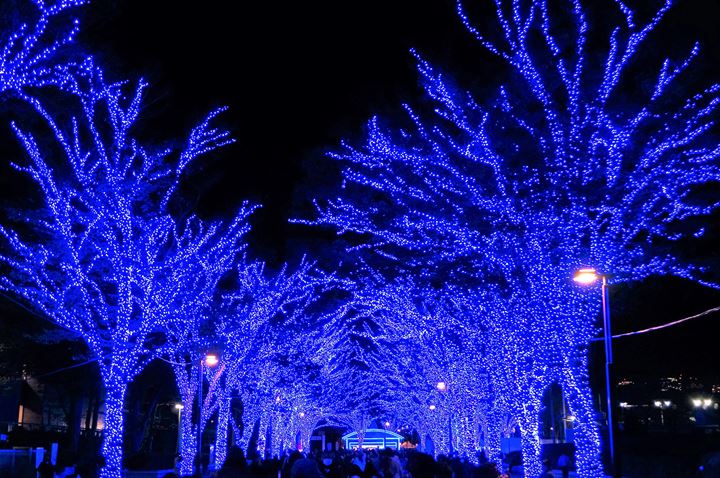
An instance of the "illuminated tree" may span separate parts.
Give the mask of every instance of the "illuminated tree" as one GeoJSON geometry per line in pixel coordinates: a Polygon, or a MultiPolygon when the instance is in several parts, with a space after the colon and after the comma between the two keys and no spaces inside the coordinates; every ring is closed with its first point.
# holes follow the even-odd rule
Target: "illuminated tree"
{"type": "MultiPolygon", "coordinates": [[[[313,340],[320,345],[314,349],[315,360],[320,360],[328,354],[321,337],[316,336],[326,322],[341,312],[342,308],[334,308],[327,298],[340,284],[332,275],[323,273],[315,268],[313,263],[303,260],[294,271],[287,266],[276,272],[267,271],[265,264],[258,262],[238,264],[235,276],[235,285],[223,295],[222,304],[213,319],[215,340],[222,349],[223,374],[210,398],[210,407],[204,409],[204,415],[208,416],[218,409],[218,415],[215,452],[218,463],[224,461],[228,440],[230,399],[234,396],[243,397],[243,404],[251,423],[245,423],[245,430],[249,432],[259,418],[263,424],[269,423],[275,452],[283,445],[295,445],[294,440],[288,444],[289,437],[297,432],[298,407],[304,393],[308,372],[301,368],[307,361],[303,354],[309,348],[302,343],[313,340]]],[[[260,434],[264,437],[265,428],[261,427],[260,434]]]]}
{"type": "Polygon", "coordinates": [[[454,303],[448,291],[419,287],[411,280],[398,279],[385,283],[366,282],[355,294],[354,305],[360,316],[372,319],[371,326],[366,328],[365,337],[374,342],[376,350],[384,352],[376,367],[380,369],[376,384],[388,392],[379,407],[402,419],[403,423],[414,425],[423,439],[430,434],[437,453],[459,452],[473,456],[481,446],[481,424],[485,421],[490,404],[488,377],[485,360],[486,337],[476,318],[477,312],[463,309],[454,303]]]}
{"type": "Polygon", "coordinates": [[[490,102],[474,98],[419,57],[418,67],[434,116],[422,115],[409,108],[410,127],[396,131],[382,126],[376,118],[369,123],[366,142],[332,155],[343,163],[344,186],[338,198],[318,205],[318,218],[310,223],[336,226],[341,233],[357,234],[365,243],[358,251],[374,251],[415,276],[430,283],[449,282],[464,288],[485,288],[483,301],[496,312],[488,315],[490,367],[501,367],[502,398],[512,407],[522,433],[526,474],[540,474],[538,416],[543,389],[557,379],[578,422],[575,437],[580,475],[600,478],[599,439],[587,376],[587,348],[597,329],[591,319],[598,307],[596,292],[590,297],[568,280],[578,266],[590,265],[613,274],[616,282],[642,279],[652,274],[671,275],[702,281],[701,270],[668,252],[674,241],[704,232],[692,223],[717,207],[717,197],[697,193],[719,179],[718,157],[720,150],[709,131],[717,114],[719,85],[683,98],[677,86],[699,51],[697,44],[683,60],[661,59],[651,89],[643,90],[637,67],[647,72],[652,61],[637,54],[670,7],[669,1],[646,21],[620,1],[604,15],[617,25],[606,32],[602,22],[592,22],[580,0],[552,3],[538,1],[496,1],[497,34],[484,34],[476,27],[461,2],[459,16],[481,44],[507,64],[511,77],[490,102]],[[608,38],[604,46],[589,47],[591,34],[608,38]]]}
{"type": "Polygon", "coordinates": [[[71,119],[67,107],[58,112],[36,100],[29,98],[48,126],[46,131],[31,133],[12,125],[28,155],[29,163],[15,167],[30,176],[39,188],[44,204],[17,217],[13,225],[0,228],[3,241],[1,259],[5,267],[0,287],[17,295],[55,323],[82,336],[98,362],[106,394],[105,427],[103,453],[107,461],[102,477],[117,478],[121,475],[124,401],[128,384],[138,374],[164,340],[164,325],[198,310],[198,302],[206,301],[221,273],[230,268],[248,227],[246,220],[253,208],[245,204],[230,222],[206,222],[195,216],[182,218],[171,215],[167,206],[188,164],[203,153],[231,142],[226,132],[209,126],[218,111],[212,113],[192,131],[181,148],[157,148],[136,138],[143,82],[128,94],[126,84],[109,84],[96,77],[82,95],[72,98],[80,104],[71,119]]]}

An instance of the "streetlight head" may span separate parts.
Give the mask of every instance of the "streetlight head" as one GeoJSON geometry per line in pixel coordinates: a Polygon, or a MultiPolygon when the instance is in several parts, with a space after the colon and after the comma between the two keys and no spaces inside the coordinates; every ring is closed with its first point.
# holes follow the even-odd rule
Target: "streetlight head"
{"type": "Polygon", "coordinates": [[[593,283],[597,281],[600,276],[594,268],[584,268],[577,270],[573,276],[573,280],[579,284],[588,285],[593,283]]]}
{"type": "Polygon", "coordinates": [[[390,426],[390,422],[388,421],[385,422],[385,427],[389,427],[390,426]]]}
{"type": "Polygon", "coordinates": [[[208,366],[213,367],[217,365],[219,361],[218,356],[215,354],[207,354],[205,358],[205,364],[208,366]]]}
{"type": "Polygon", "coordinates": [[[184,409],[184,405],[180,403],[176,403],[174,407],[176,410],[180,410],[179,411],[184,409]]]}
{"type": "Polygon", "coordinates": [[[299,416],[300,418],[304,418],[305,417],[305,413],[303,412],[299,412],[299,416]]]}
{"type": "Polygon", "coordinates": [[[429,410],[435,410],[436,408],[437,407],[433,404],[432,404],[430,405],[429,406],[429,410]]]}
{"type": "Polygon", "coordinates": [[[447,384],[443,381],[441,381],[437,383],[436,388],[440,391],[446,391],[447,389],[447,384]]]}

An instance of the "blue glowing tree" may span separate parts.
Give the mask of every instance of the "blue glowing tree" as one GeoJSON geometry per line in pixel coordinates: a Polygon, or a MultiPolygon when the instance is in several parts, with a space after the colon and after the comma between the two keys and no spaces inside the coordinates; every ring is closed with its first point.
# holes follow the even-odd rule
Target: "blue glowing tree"
{"type": "MultiPolygon", "coordinates": [[[[314,360],[321,360],[328,352],[318,335],[323,330],[321,326],[342,312],[342,307],[334,307],[328,300],[340,283],[331,275],[317,270],[313,263],[303,260],[294,271],[286,265],[277,272],[267,271],[265,264],[259,262],[239,263],[235,275],[235,284],[223,297],[222,302],[213,319],[215,341],[222,350],[222,377],[208,395],[207,407],[203,407],[202,425],[212,413],[218,412],[215,455],[219,462],[224,461],[228,440],[228,427],[241,428],[231,422],[229,413],[231,397],[240,397],[243,403],[245,436],[242,441],[245,446],[256,423],[259,419],[262,438],[270,424],[272,446],[276,452],[283,446],[294,445],[294,435],[298,430],[298,408],[308,390],[308,371],[303,370],[307,365],[308,343],[320,344],[313,351],[314,360]]],[[[238,440],[239,434],[234,432],[233,439],[238,440]]]]}
{"type": "Polygon", "coordinates": [[[457,306],[445,289],[439,291],[424,287],[419,287],[411,280],[399,278],[388,282],[365,283],[355,294],[354,305],[360,316],[372,318],[371,326],[366,327],[364,336],[375,344],[375,348],[385,352],[377,367],[383,370],[378,381],[388,393],[380,408],[396,417],[395,421],[413,425],[423,441],[428,434],[432,438],[436,453],[458,452],[473,456],[480,447],[482,425],[487,421],[488,409],[491,404],[485,358],[485,333],[474,319],[477,314],[457,306]]]}
{"type": "Polygon", "coordinates": [[[180,218],[168,213],[168,205],[187,166],[201,154],[231,142],[226,131],[210,127],[217,110],[199,124],[180,148],[160,148],[136,138],[144,82],[127,92],[130,85],[106,83],[102,77],[94,77],[82,94],[71,98],[79,104],[74,117],[68,118],[69,111],[66,105],[61,113],[33,98],[27,97],[46,122],[47,128],[34,134],[12,125],[29,158],[27,165],[15,165],[18,170],[28,174],[37,185],[44,201],[42,207],[19,214],[14,224],[0,228],[3,241],[1,259],[5,267],[0,286],[22,298],[55,323],[82,336],[98,361],[106,395],[105,428],[103,450],[107,463],[102,472],[102,477],[118,478],[122,471],[123,405],[128,384],[164,341],[164,325],[197,311],[209,298],[218,278],[232,266],[248,226],[246,219],[253,208],[245,204],[230,222],[206,222],[195,216],[180,218]]]}
{"type": "Polygon", "coordinates": [[[536,1],[495,1],[498,32],[485,35],[476,28],[463,4],[458,4],[460,17],[479,42],[507,64],[511,77],[490,102],[475,99],[419,57],[418,68],[435,115],[427,117],[408,108],[411,127],[397,131],[382,126],[376,118],[369,123],[366,142],[332,155],[345,164],[343,190],[338,198],[319,205],[316,224],[333,225],[342,233],[355,233],[365,242],[360,251],[374,251],[429,283],[450,282],[464,288],[483,287],[489,328],[488,360],[503,371],[497,378],[522,431],[527,474],[540,474],[537,418],[543,389],[557,379],[579,424],[576,431],[577,461],[581,476],[600,477],[599,440],[587,377],[587,347],[597,331],[591,319],[599,303],[568,281],[574,269],[587,264],[614,275],[615,281],[639,280],[656,273],[703,281],[701,269],[668,252],[675,241],[704,232],[692,223],[717,207],[717,197],[699,193],[703,186],[718,182],[720,150],[710,131],[720,103],[717,84],[683,98],[676,87],[700,50],[696,44],[683,60],[661,59],[652,87],[645,92],[633,67],[648,66],[637,54],[671,6],[669,1],[646,21],[619,0],[614,13],[607,16],[618,25],[605,32],[601,22],[592,22],[580,0],[558,2],[536,1]],[[605,47],[589,46],[589,34],[608,38],[605,47]]]}

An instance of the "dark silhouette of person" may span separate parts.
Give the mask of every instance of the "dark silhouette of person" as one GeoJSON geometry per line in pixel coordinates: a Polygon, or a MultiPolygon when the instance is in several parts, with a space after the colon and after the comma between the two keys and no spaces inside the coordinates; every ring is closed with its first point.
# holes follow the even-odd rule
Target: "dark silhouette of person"
{"type": "Polygon", "coordinates": [[[250,475],[244,453],[242,449],[236,446],[232,446],[228,451],[225,461],[220,469],[216,474],[216,478],[249,478],[250,475]]]}
{"type": "Polygon", "coordinates": [[[301,458],[294,462],[291,468],[290,473],[291,478],[323,478],[321,474],[316,461],[312,459],[308,458],[301,458]]]}
{"type": "Polygon", "coordinates": [[[54,478],[55,472],[56,467],[52,464],[50,455],[46,454],[43,460],[37,468],[37,472],[40,478],[54,478]]]}

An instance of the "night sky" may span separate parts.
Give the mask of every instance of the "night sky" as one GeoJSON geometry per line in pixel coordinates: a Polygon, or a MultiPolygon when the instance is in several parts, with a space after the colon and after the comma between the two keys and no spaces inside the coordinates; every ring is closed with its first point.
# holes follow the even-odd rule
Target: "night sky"
{"type": "MultiPolygon", "coordinates": [[[[329,240],[327,236],[287,223],[288,218],[306,213],[309,197],[329,194],[338,182],[338,170],[323,154],[344,140],[360,137],[365,122],[373,115],[391,119],[400,117],[402,102],[416,103],[422,98],[410,48],[414,48],[442,69],[453,73],[464,87],[481,90],[495,88],[504,68],[477,44],[459,22],[452,0],[323,0],[307,2],[275,2],[144,0],[95,0],[86,10],[80,42],[86,50],[99,58],[118,79],[144,77],[149,83],[145,108],[148,136],[161,139],[172,138],[192,127],[206,112],[219,105],[231,106],[224,120],[239,142],[210,157],[201,159],[184,191],[204,216],[226,216],[245,199],[261,203],[250,238],[252,255],[276,262],[297,256],[303,250],[298,244],[329,240]]],[[[685,372],[714,375],[720,360],[718,314],[670,330],[616,341],[617,373],[662,374],[685,372]]],[[[617,333],[672,321],[720,304],[720,293],[672,280],[658,280],[635,286],[619,286],[611,295],[617,333]]],[[[720,79],[720,0],[680,0],[654,40],[654,48],[675,48],[687,52],[694,37],[702,42],[704,51],[699,70],[691,80],[702,84],[710,78],[720,79]]],[[[703,253],[713,255],[713,246],[703,253]]]]}

